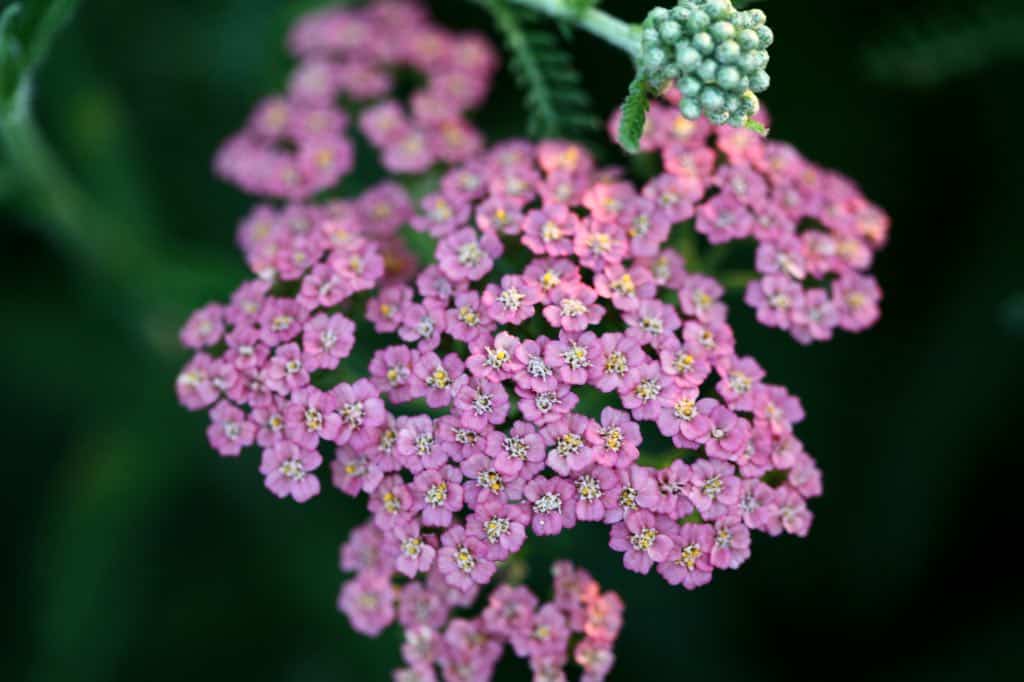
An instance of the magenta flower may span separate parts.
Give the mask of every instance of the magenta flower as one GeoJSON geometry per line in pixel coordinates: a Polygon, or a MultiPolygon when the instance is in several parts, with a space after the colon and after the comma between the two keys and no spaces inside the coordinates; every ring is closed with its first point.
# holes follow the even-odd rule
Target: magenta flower
{"type": "Polygon", "coordinates": [[[292,393],[291,402],[285,409],[284,413],[286,434],[289,440],[307,449],[315,449],[321,440],[333,441],[337,439],[342,423],[341,417],[336,411],[336,402],[332,395],[311,387],[292,393]]]}
{"type": "Polygon", "coordinates": [[[495,469],[505,477],[530,479],[543,467],[542,463],[546,457],[543,440],[532,423],[525,421],[516,421],[507,432],[495,430],[488,434],[486,442],[486,452],[493,458],[495,469]]]}
{"type": "Polygon", "coordinates": [[[424,573],[431,569],[437,551],[430,541],[436,539],[431,536],[424,537],[421,533],[419,524],[411,520],[398,523],[393,527],[393,533],[399,544],[399,550],[395,563],[395,568],[402,574],[411,579],[419,573],[424,573]]]}
{"type": "Polygon", "coordinates": [[[590,384],[604,392],[619,390],[623,387],[635,371],[648,362],[649,358],[643,351],[638,341],[622,334],[613,332],[604,334],[599,337],[594,360],[590,366],[590,384]]]}
{"type": "Polygon", "coordinates": [[[509,638],[513,632],[524,631],[528,628],[532,620],[533,613],[539,604],[537,597],[525,586],[500,585],[489,596],[487,605],[483,610],[481,616],[482,621],[488,632],[509,638]]]}
{"type": "Polygon", "coordinates": [[[635,369],[620,388],[619,393],[623,407],[631,411],[634,418],[641,421],[656,419],[660,412],[664,401],[662,394],[672,385],[661,369],[659,363],[649,362],[635,369]]]}
{"type": "Polygon", "coordinates": [[[640,301],[652,298],[656,295],[657,289],[653,276],[648,269],[642,266],[637,266],[627,269],[620,265],[611,265],[595,275],[594,284],[595,289],[600,296],[611,300],[612,304],[619,310],[635,310],[638,306],[640,301]]]}
{"type": "Polygon", "coordinates": [[[542,605],[533,615],[527,628],[514,630],[509,641],[518,657],[534,659],[549,657],[564,657],[570,633],[565,616],[553,603],[542,605]]]}
{"type": "Polygon", "coordinates": [[[350,354],[355,342],[355,326],[353,322],[339,313],[329,315],[320,312],[303,326],[302,345],[310,370],[321,369],[332,370],[336,368],[339,362],[350,354]]]}
{"type": "Polygon", "coordinates": [[[223,456],[238,456],[243,448],[252,445],[255,439],[257,427],[252,421],[247,420],[244,412],[227,401],[220,401],[210,411],[211,423],[207,429],[207,436],[211,447],[223,456]]]}
{"type": "Polygon", "coordinates": [[[486,557],[488,548],[483,541],[466,533],[465,528],[457,525],[450,528],[441,537],[441,547],[438,552],[437,561],[438,568],[446,583],[454,588],[464,591],[471,589],[474,584],[484,585],[490,581],[496,569],[494,563],[486,557]]]}
{"type": "Polygon", "coordinates": [[[568,334],[563,330],[556,341],[548,342],[544,352],[544,363],[555,372],[559,380],[565,383],[575,385],[582,385],[587,383],[592,363],[591,358],[596,357],[598,338],[593,332],[585,332],[577,336],[568,334]]]}
{"type": "Polygon", "coordinates": [[[738,410],[751,411],[753,404],[753,393],[760,385],[760,381],[767,375],[754,358],[748,356],[740,358],[724,358],[718,361],[715,366],[716,372],[722,379],[716,384],[716,389],[731,409],[738,410]]]}
{"type": "Polygon", "coordinates": [[[502,561],[519,550],[525,541],[526,535],[525,529],[531,519],[531,508],[523,504],[512,504],[491,497],[476,507],[473,513],[468,516],[466,522],[466,533],[483,541],[487,544],[487,558],[493,561],[502,561]]]}
{"type": "Polygon", "coordinates": [[[571,472],[580,472],[593,461],[593,453],[586,439],[586,435],[592,421],[580,414],[570,414],[567,419],[554,422],[546,425],[539,431],[545,445],[549,448],[546,462],[549,468],[561,476],[569,476],[571,472]]]}
{"type": "Polygon", "coordinates": [[[664,373],[674,378],[676,385],[685,388],[696,388],[702,385],[710,373],[711,365],[707,358],[707,351],[702,347],[690,341],[682,343],[674,336],[668,338],[661,346],[659,352],[659,357],[662,369],[664,373]]]}
{"type": "Polygon", "coordinates": [[[382,530],[388,531],[409,518],[414,506],[413,493],[399,475],[388,475],[383,477],[371,493],[367,505],[367,509],[373,516],[374,523],[382,530]]]}
{"type": "Polygon", "coordinates": [[[211,303],[193,312],[180,333],[180,340],[183,345],[189,348],[196,349],[213,346],[219,342],[224,334],[225,329],[224,322],[224,308],[221,304],[211,303]]]}
{"type": "Polygon", "coordinates": [[[543,307],[543,316],[553,327],[563,329],[568,332],[581,332],[588,326],[599,323],[605,314],[604,308],[597,303],[597,293],[589,286],[582,284],[569,285],[564,284],[551,295],[551,304],[543,307]]]}
{"type": "Polygon", "coordinates": [[[880,301],[882,297],[881,289],[873,277],[850,273],[832,283],[832,299],[838,315],[838,326],[845,330],[855,332],[861,331],[875,324],[880,316],[880,301]]]}
{"type": "Polygon", "coordinates": [[[425,299],[423,303],[417,303],[407,306],[398,334],[402,340],[410,343],[415,342],[419,351],[429,351],[435,349],[440,343],[442,334],[446,331],[447,319],[447,310],[445,304],[439,300],[425,299]]]}
{"type": "Polygon", "coordinates": [[[558,385],[552,390],[531,391],[517,386],[515,390],[520,399],[517,405],[525,420],[541,426],[562,420],[566,415],[570,414],[580,399],[568,385],[558,385]]]}
{"type": "Polygon", "coordinates": [[[751,539],[749,529],[735,517],[720,518],[715,524],[714,546],[711,553],[711,563],[715,568],[724,569],[736,569],[749,558],[751,539]]]}
{"type": "Polygon", "coordinates": [[[741,490],[741,481],[735,474],[735,466],[728,462],[705,459],[699,459],[691,465],[691,478],[690,499],[706,521],[719,518],[732,510],[738,503],[741,490]]]}
{"type": "Polygon", "coordinates": [[[711,525],[688,523],[680,528],[675,538],[675,547],[668,558],[658,564],[657,570],[670,585],[682,585],[689,591],[710,582],[712,573],[711,554],[713,547],[714,530],[711,525]]]}
{"type": "Polygon", "coordinates": [[[572,528],[576,524],[575,505],[576,500],[575,489],[571,482],[561,477],[549,478],[538,476],[526,484],[523,493],[525,500],[531,504],[533,513],[531,526],[535,535],[557,535],[564,529],[572,528]]]}
{"type": "Polygon", "coordinates": [[[523,277],[516,275],[504,275],[499,284],[488,284],[483,293],[481,300],[486,313],[489,318],[500,324],[518,325],[532,317],[535,312],[535,305],[541,301],[540,293],[536,286],[526,281],[523,277]]]}
{"type": "Polygon", "coordinates": [[[641,344],[650,345],[656,349],[666,342],[682,324],[678,315],[672,307],[658,300],[641,300],[636,309],[623,312],[623,319],[627,326],[626,335],[635,339],[641,344]]]}
{"type": "Polygon", "coordinates": [[[211,379],[211,371],[215,362],[214,359],[204,353],[197,353],[189,362],[178,375],[175,382],[175,388],[178,400],[185,407],[190,410],[202,409],[216,402],[219,396],[219,391],[214,385],[211,379]]]}
{"type": "Polygon", "coordinates": [[[374,329],[379,333],[395,332],[403,322],[405,313],[414,298],[412,288],[404,286],[390,286],[381,290],[379,294],[367,301],[365,317],[367,321],[373,323],[374,329]]]}
{"type": "Polygon", "coordinates": [[[594,462],[603,466],[619,468],[629,467],[639,456],[639,447],[642,442],[642,438],[639,424],[631,420],[628,413],[608,406],[602,409],[599,423],[591,421],[585,437],[592,448],[594,462]]]}
{"type": "Polygon", "coordinates": [[[464,494],[467,506],[474,509],[485,501],[492,499],[502,500],[517,499],[521,496],[522,481],[512,478],[507,479],[504,475],[496,469],[492,458],[484,454],[473,454],[460,463],[460,468],[463,474],[467,479],[464,486],[464,494]]]}
{"type": "Polygon", "coordinates": [[[674,520],[684,518],[692,512],[694,507],[689,497],[692,484],[692,473],[690,467],[680,459],[675,459],[668,467],[658,470],[643,467],[635,468],[632,473],[633,480],[637,490],[646,489],[650,486],[652,480],[658,494],[658,501],[651,510],[663,514],[674,520]]]}
{"type": "Polygon", "coordinates": [[[716,400],[708,398],[700,399],[698,389],[673,386],[664,394],[661,409],[656,419],[659,430],[664,436],[680,440],[680,448],[689,445],[689,449],[695,449],[701,443],[706,441],[713,425],[711,419],[700,409],[703,402],[708,406],[718,405],[716,400]]]}
{"type": "Polygon", "coordinates": [[[623,562],[626,569],[641,574],[647,574],[655,563],[665,561],[674,550],[673,536],[677,527],[675,523],[663,516],[656,516],[648,511],[640,510],[626,515],[624,520],[612,526],[609,545],[612,549],[624,553],[623,562]]]}
{"type": "Polygon", "coordinates": [[[581,271],[571,260],[563,259],[540,258],[532,261],[524,270],[523,276],[527,283],[533,284],[542,292],[542,301],[553,302],[553,297],[562,287],[575,285],[581,282],[581,271]]]}
{"type": "Polygon", "coordinates": [[[556,257],[570,255],[573,251],[573,240],[581,224],[579,218],[564,205],[554,204],[544,208],[531,210],[524,217],[522,243],[535,254],[556,257]]]}
{"type": "Polygon", "coordinates": [[[502,254],[502,244],[496,236],[489,234],[480,234],[470,228],[461,229],[442,239],[438,244],[436,252],[437,262],[443,273],[454,281],[466,280],[473,281],[479,280],[491,270],[495,259],[502,254]]]}
{"type": "Polygon", "coordinates": [[[486,342],[478,342],[470,347],[471,352],[466,361],[466,371],[484,381],[499,382],[511,377],[523,367],[515,356],[520,343],[520,339],[502,330],[486,342]]]}
{"type": "Polygon", "coordinates": [[[802,306],[803,290],[799,284],[785,275],[768,275],[759,280],[749,282],[744,295],[744,302],[755,308],[758,322],[766,326],[782,329],[789,329],[792,323],[793,311],[802,306]]]}
{"type": "Polygon", "coordinates": [[[573,482],[576,489],[576,518],[581,521],[602,521],[609,510],[615,506],[616,502],[614,491],[619,482],[618,477],[613,470],[602,466],[594,466],[575,475],[573,482]]]}
{"type": "Polygon", "coordinates": [[[608,266],[620,264],[627,256],[629,245],[625,231],[621,226],[614,222],[605,222],[595,216],[582,220],[574,236],[573,250],[581,265],[596,272],[604,269],[608,266]]]}
{"type": "Polygon", "coordinates": [[[296,342],[277,347],[268,364],[265,375],[266,386],[280,395],[287,395],[292,391],[300,389],[309,384],[310,380],[309,368],[305,365],[307,358],[296,342]]]}
{"type": "Polygon", "coordinates": [[[362,435],[385,423],[387,414],[377,388],[367,379],[361,379],[352,384],[339,384],[330,392],[337,404],[337,411],[341,418],[341,426],[336,439],[337,444],[342,445],[352,440],[355,446],[362,435]]]}
{"type": "Polygon", "coordinates": [[[799,343],[807,345],[814,341],[827,341],[832,338],[834,329],[839,325],[839,318],[836,308],[826,289],[814,288],[806,291],[800,303],[792,312],[791,317],[792,325],[790,332],[799,343]]]}
{"type": "Polygon", "coordinates": [[[394,345],[386,347],[375,352],[368,367],[370,378],[376,388],[387,396],[392,403],[401,403],[410,400],[414,395],[415,388],[412,382],[413,362],[413,355],[406,345],[394,345]]]}
{"type": "Polygon", "coordinates": [[[437,469],[447,460],[447,456],[438,445],[435,434],[433,420],[427,415],[407,416],[399,417],[397,424],[396,452],[403,467],[416,474],[425,469],[437,469]]]}
{"type": "Polygon", "coordinates": [[[427,353],[416,360],[413,369],[413,373],[419,385],[418,393],[424,396],[428,406],[435,408],[446,406],[452,401],[458,378],[463,374],[464,364],[457,354],[449,353],[443,360],[433,353],[427,353]]]}
{"type": "Polygon", "coordinates": [[[264,450],[262,455],[260,471],[265,477],[265,486],[278,498],[292,497],[296,502],[303,503],[320,493],[320,483],[314,472],[322,462],[322,458],[317,451],[304,449],[294,443],[282,441],[264,450]]]}
{"type": "Polygon", "coordinates": [[[549,390],[556,388],[558,383],[553,370],[545,361],[546,347],[551,341],[548,337],[541,337],[536,339],[525,339],[514,349],[514,356],[517,370],[513,376],[518,388],[537,392],[549,390]]]}
{"type": "Polygon", "coordinates": [[[480,301],[480,295],[474,291],[467,291],[454,294],[453,308],[446,311],[446,319],[445,330],[448,335],[455,339],[471,344],[481,343],[489,339],[496,324],[487,317],[480,301]]]}
{"type": "Polygon", "coordinates": [[[395,620],[394,588],[385,577],[375,573],[361,573],[351,580],[343,584],[338,600],[338,609],[346,615],[352,628],[365,636],[376,637],[395,620]]]}
{"type": "Polygon", "coordinates": [[[709,457],[724,459],[734,459],[745,448],[750,436],[750,424],[722,405],[713,405],[709,402],[700,404],[699,408],[712,421],[708,439],[704,443],[706,451],[709,457]]]}
{"type": "Polygon", "coordinates": [[[460,511],[463,505],[462,473],[452,465],[440,469],[427,469],[416,475],[410,487],[413,500],[413,511],[421,512],[423,526],[446,527],[452,524],[453,513],[460,511]]]}

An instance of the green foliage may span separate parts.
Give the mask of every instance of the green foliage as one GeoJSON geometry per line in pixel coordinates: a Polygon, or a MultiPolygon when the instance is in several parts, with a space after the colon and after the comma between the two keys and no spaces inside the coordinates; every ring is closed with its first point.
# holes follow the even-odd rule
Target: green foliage
{"type": "Polygon", "coordinates": [[[630,84],[628,93],[621,107],[622,114],[619,126],[619,140],[622,147],[630,153],[636,153],[639,148],[639,142],[643,132],[649,105],[649,96],[647,83],[643,76],[638,73],[630,84]]]}
{"type": "Polygon", "coordinates": [[[51,0],[47,2],[32,2],[26,7],[19,3],[14,3],[5,8],[0,16],[0,113],[7,116],[17,107],[27,106],[32,77],[47,55],[55,37],[72,16],[78,4],[78,0],[51,0]]]}
{"type": "Polygon", "coordinates": [[[967,12],[922,19],[890,31],[889,36],[865,52],[864,61],[868,72],[879,81],[923,87],[934,86],[955,78],[980,71],[1002,61],[1024,58],[1024,4],[1014,0],[1010,3],[994,2],[974,7],[967,12]]]}
{"type": "Polygon", "coordinates": [[[581,78],[573,63],[572,56],[562,45],[557,35],[540,27],[534,15],[518,8],[512,8],[502,0],[480,0],[481,4],[490,12],[508,53],[509,68],[518,85],[524,92],[524,106],[527,116],[526,132],[530,137],[572,137],[582,135],[599,127],[599,120],[591,111],[591,99],[582,85],[581,78]]]}

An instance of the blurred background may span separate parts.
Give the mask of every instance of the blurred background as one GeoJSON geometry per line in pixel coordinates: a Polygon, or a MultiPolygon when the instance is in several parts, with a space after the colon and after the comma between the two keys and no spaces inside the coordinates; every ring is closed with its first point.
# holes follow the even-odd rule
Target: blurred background
{"type": "MultiPolygon", "coordinates": [[[[244,274],[232,233],[250,201],[212,177],[209,159],[220,140],[238,127],[256,98],[281,87],[290,65],[281,47],[286,26],[311,4],[262,0],[86,0],[37,76],[35,110],[53,156],[68,168],[50,187],[31,186],[9,151],[0,160],[3,421],[7,430],[4,581],[8,600],[0,615],[0,680],[80,681],[245,679],[250,681],[381,680],[398,662],[396,631],[371,641],[355,635],[335,609],[337,546],[361,515],[359,503],[328,493],[301,507],[264,492],[253,451],[240,461],[221,460],[205,445],[205,415],[187,413],[174,403],[173,379],[186,357],[174,335],[190,309],[210,299],[223,299],[244,274]]],[[[771,376],[801,396],[809,415],[798,431],[825,472],[826,496],[814,502],[815,525],[809,538],[756,538],[752,561],[692,594],[624,571],[605,545],[605,530],[592,526],[540,544],[533,570],[543,584],[546,559],[569,552],[629,605],[613,679],[635,681],[669,673],[704,680],[1022,680],[1024,597],[1018,561],[1024,381],[1024,202],[1024,142],[1012,94],[1024,55],[1024,8],[1018,0],[838,3],[772,0],[762,4],[778,39],[771,52],[773,136],[795,143],[806,156],[851,176],[893,216],[892,240],[874,269],[886,293],[882,322],[871,332],[804,349],[783,334],[756,326],[746,306],[732,306],[741,350],[755,353],[771,376]]],[[[620,53],[581,34],[571,46],[600,112],[610,112],[623,96],[632,68],[620,53]]],[[[479,120],[492,139],[523,132],[520,96],[505,72],[479,120]]],[[[452,26],[491,29],[488,17],[462,0],[434,0],[435,15],[452,26]]],[[[603,6],[626,19],[640,20],[653,2],[607,0],[603,6]]],[[[500,679],[525,679],[524,664],[506,660],[500,679]]]]}

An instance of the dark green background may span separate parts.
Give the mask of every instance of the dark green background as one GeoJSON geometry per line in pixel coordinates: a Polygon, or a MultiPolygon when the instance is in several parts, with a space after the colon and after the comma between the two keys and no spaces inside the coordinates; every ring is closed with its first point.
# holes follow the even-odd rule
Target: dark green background
{"type": "MultiPolygon", "coordinates": [[[[301,5],[267,0],[86,1],[41,73],[36,111],[56,150],[112,219],[90,226],[104,255],[66,245],[34,210],[40,198],[16,189],[3,204],[1,375],[3,381],[5,594],[0,620],[0,680],[241,680],[258,681],[380,679],[399,661],[394,631],[375,641],[355,636],[335,609],[337,544],[361,514],[359,504],[329,493],[302,507],[275,499],[262,489],[255,452],[238,461],[222,461],[204,444],[205,419],[175,406],[172,379],[185,357],[172,336],[189,309],[209,298],[223,299],[244,273],[231,238],[248,201],[210,176],[209,159],[219,140],[238,126],[254,99],[280,86],[289,66],[281,47],[284,29],[301,5]]],[[[955,2],[765,2],[778,41],[771,52],[773,136],[794,142],[808,156],[854,177],[894,218],[892,240],[875,267],[886,293],[883,321],[872,331],[804,350],[779,333],[756,327],[746,307],[733,306],[742,351],[757,354],[774,379],[801,394],[809,416],[799,432],[825,472],[826,496],[813,504],[817,522],[807,540],[758,536],[752,561],[693,594],[624,571],[605,546],[605,530],[582,527],[567,537],[540,542],[534,579],[541,580],[546,558],[570,553],[629,604],[614,679],[773,680],[1020,680],[1023,616],[1020,552],[1024,296],[1021,182],[1024,177],[1024,138],[1010,89],[1018,87],[1020,63],[1000,59],[926,88],[915,87],[894,64],[888,80],[865,68],[865,51],[895,28],[940,15],[965,16],[955,2]]],[[[630,66],[621,54],[585,36],[573,48],[601,112],[610,111],[626,89],[630,66]]],[[[523,130],[518,95],[505,74],[480,120],[493,139],[523,130]]],[[[491,27],[486,17],[463,1],[438,0],[434,11],[451,25],[491,27]]],[[[610,0],[604,5],[626,18],[639,20],[652,2],[610,0]]],[[[523,679],[525,667],[505,662],[502,679],[523,679]]]]}

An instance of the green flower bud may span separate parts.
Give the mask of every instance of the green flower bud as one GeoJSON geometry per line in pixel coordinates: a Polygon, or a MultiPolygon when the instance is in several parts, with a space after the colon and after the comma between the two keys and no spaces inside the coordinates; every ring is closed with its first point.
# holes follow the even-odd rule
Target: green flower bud
{"type": "Polygon", "coordinates": [[[716,75],[716,81],[723,89],[731,91],[738,91],[741,78],[741,73],[735,66],[723,66],[718,69],[716,75]]]}
{"type": "Polygon", "coordinates": [[[710,112],[716,112],[723,111],[725,107],[725,100],[720,90],[714,87],[707,87],[700,93],[700,103],[704,110],[709,113],[710,118],[710,112]]]}
{"type": "Polygon", "coordinates": [[[673,20],[684,24],[689,18],[692,12],[692,9],[686,6],[678,5],[670,10],[670,15],[673,20]]]}
{"type": "Polygon", "coordinates": [[[761,26],[755,29],[759,39],[761,48],[766,49],[772,45],[774,40],[774,35],[771,29],[766,26],[761,26]]]}
{"type": "Polygon", "coordinates": [[[697,33],[706,29],[711,22],[709,16],[703,11],[699,9],[693,11],[687,21],[687,25],[692,33],[697,33]]]}
{"type": "Polygon", "coordinates": [[[718,21],[711,25],[708,31],[716,42],[722,42],[733,38],[736,34],[736,30],[732,23],[725,21],[718,21]]]}
{"type": "Polygon", "coordinates": [[[706,0],[702,9],[713,19],[726,19],[737,13],[730,0],[706,0]]]}
{"type": "Polygon", "coordinates": [[[712,53],[715,48],[714,42],[710,34],[704,32],[700,32],[693,35],[691,42],[694,48],[698,50],[703,55],[708,55],[712,53]]]}
{"type": "Polygon", "coordinates": [[[689,98],[694,98],[701,92],[703,85],[699,80],[691,76],[686,76],[677,83],[679,89],[683,96],[689,98]]]}
{"type": "Polygon", "coordinates": [[[756,8],[743,12],[751,23],[753,28],[754,27],[764,26],[766,19],[765,13],[761,10],[756,8]]]}
{"type": "Polygon", "coordinates": [[[718,64],[714,59],[709,58],[702,61],[696,72],[697,76],[705,83],[714,83],[717,72],[718,64]]]}
{"type": "Polygon", "coordinates": [[[760,105],[758,97],[753,93],[748,91],[741,94],[740,97],[742,105],[742,110],[749,116],[753,116],[759,111],[760,105]]]}
{"type": "Polygon", "coordinates": [[[661,23],[658,30],[662,39],[671,42],[679,39],[682,33],[682,28],[679,23],[672,21],[666,21],[661,23]]]}
{"type": "Polygon", "coordinates": [[[664,64],[666,60],[665,52],[659,47],[653,47],[645,51],[643,58],[645,67],[652,72],[659,70],[664,64]]]}
{"type": "Polygon", "coordinates": [[[740,46],[745,51],[747,51],[761,47],[759,35],[754,31],[749,29],[745,29],[738,32],[736,36],[736,40],[740,46]]]}
{"type": "Polygon", "coordinates": [[[770,85],[770,78],[768,74],[765,70],[761,69],[751,73],[749,77],[749,89],[754,92],[764,92],[770,85]]]}
{"type": "Polygon", "coordinates": [[[716,47],[715,56],[718,62],[722,64],[731,64],[737,62],[742,54],[739,44],[733,40],[726,40],[716,47]]]}
{"type": "Polygon", "coordinates": [[[648,14],[646,20],[653,22],[660,22],[670,18],[670,11],[663,7],[654,7],[648,14]]]}
{"type": "Polygon", "coordinates": [[[685,46],[677,51],[676,63],[683,71],[688,73],[696,70],[702,60],[701,54],[691,46],[685,46]]]}
{"type": "Polygon", "coordinates": [[[702,114],[702,111],[699,105],[693,100],[688,100],[681,102],[680,108],[680,113],[686,118],[690,120],[696,120],[700,118],[702,114]]]}

